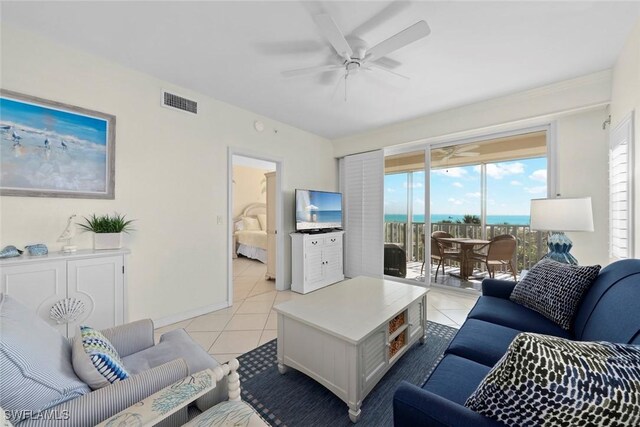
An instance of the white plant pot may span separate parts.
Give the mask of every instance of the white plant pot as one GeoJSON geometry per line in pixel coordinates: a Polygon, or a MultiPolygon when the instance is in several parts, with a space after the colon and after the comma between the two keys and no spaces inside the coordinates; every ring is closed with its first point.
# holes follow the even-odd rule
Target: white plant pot
{"type": "Polygon", "coordinates": [[[122,247],[122,233],[94,233],[94,249],[97,250],[114,249],[118,249],[122,247]]]}

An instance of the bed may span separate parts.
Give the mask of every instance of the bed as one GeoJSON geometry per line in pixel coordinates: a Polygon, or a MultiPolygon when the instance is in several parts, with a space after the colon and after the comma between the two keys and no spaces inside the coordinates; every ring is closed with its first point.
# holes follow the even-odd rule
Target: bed
{"type": "Polygon", "coordinates": [[[234,220],[234,234],[236,245],[236,254],[261,261],[263,263],[267,264],[267,244],[266,221],[266,204],[262,203],[254,203],[247,206],[241,215],[234,220]]]}

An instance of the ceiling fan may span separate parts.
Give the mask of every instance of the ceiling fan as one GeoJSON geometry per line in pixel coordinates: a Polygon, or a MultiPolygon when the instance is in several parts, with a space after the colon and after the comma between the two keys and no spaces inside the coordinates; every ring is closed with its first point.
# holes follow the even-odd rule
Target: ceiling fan
{"type": "Polygon", "coordinates": [[[409,78],[390,70],[384,66],[385,56],[414,42],[429,35],[431,31],[427,23],[423,20],[416,23],[385,40],[370,48],[366,42],[358,37],[345,37],[333,19],[329,14],[324,13],[315,15],[314,20],[322,34],[334,49],[338,56],[333,63],[311,67],[281,72],[284,77],[292,77],[317,74],[329,71],[343,70],[345,82],[345,101],[346,99],[346,81],[348,77],[362,71],[380,70],[405,79],[409,78]]]}
{"type": "Polygon", "coordinates": [[[435,153],[442,154],[442,158],[439,160],[447,160],[453,157],[475,157],[480,155],[481,153],[470,151],[480,147],[480,145],[461,145],[450,147],[439,148],[432,151],[435,153]]]}

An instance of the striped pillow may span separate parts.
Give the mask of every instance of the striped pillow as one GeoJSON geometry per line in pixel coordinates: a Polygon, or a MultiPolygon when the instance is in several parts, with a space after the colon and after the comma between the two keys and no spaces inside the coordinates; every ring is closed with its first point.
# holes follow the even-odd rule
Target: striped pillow
{"type": "Polygon", "coordinates": [[[30,417],[37,417],[38,413],[91,392],[90,388],[77,377],[72,366],[72,349],[67,340],[57,331],[36,315],[36,311],[28,308],[12,297],[0,293],[0,405],[11,422],[16,425],[30,417]]]}
{"type": "Polygon", "coordinates": [[[124,380],[130,376],[127,372],[117,351],[106,337],[98,331],[88,326],[80,326],[73,346],[73,366],[77,375],[94,390],[107,386],[114,382],[124,380]]]}

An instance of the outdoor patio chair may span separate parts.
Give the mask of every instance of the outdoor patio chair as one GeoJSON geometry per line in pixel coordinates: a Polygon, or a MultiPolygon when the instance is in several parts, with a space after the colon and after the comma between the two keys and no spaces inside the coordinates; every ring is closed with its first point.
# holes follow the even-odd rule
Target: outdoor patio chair
{"type": "MultiPolygon", "coordinates": [[[[443,274],[445,274],[444,263],[445,260],[452,260],[460,262],[461,260],[461,255],[460,251],[453,249],[449,249],[445,246],[445,242],[442,242],[432,235],[431,238],[431,263],[437,260],[438,264],[436,270],[435,280],[437,279],[438,271],[442,265],[443,274]]],[[[422,276],[426,259],[422,265],[421,272],[422,276]]]]}
{"type": "Polygon", "coordinates": [[[514,235],[503,235],[495,236],[488,244],[481,247],[470,254],[470,259],[484,263],[491,278],[495,278],[495,267],[499,266],[502,267],[508,266],[512,273],[515,281],[517,281],[517,272],[513,262],[517,242],[514,235]]]}

